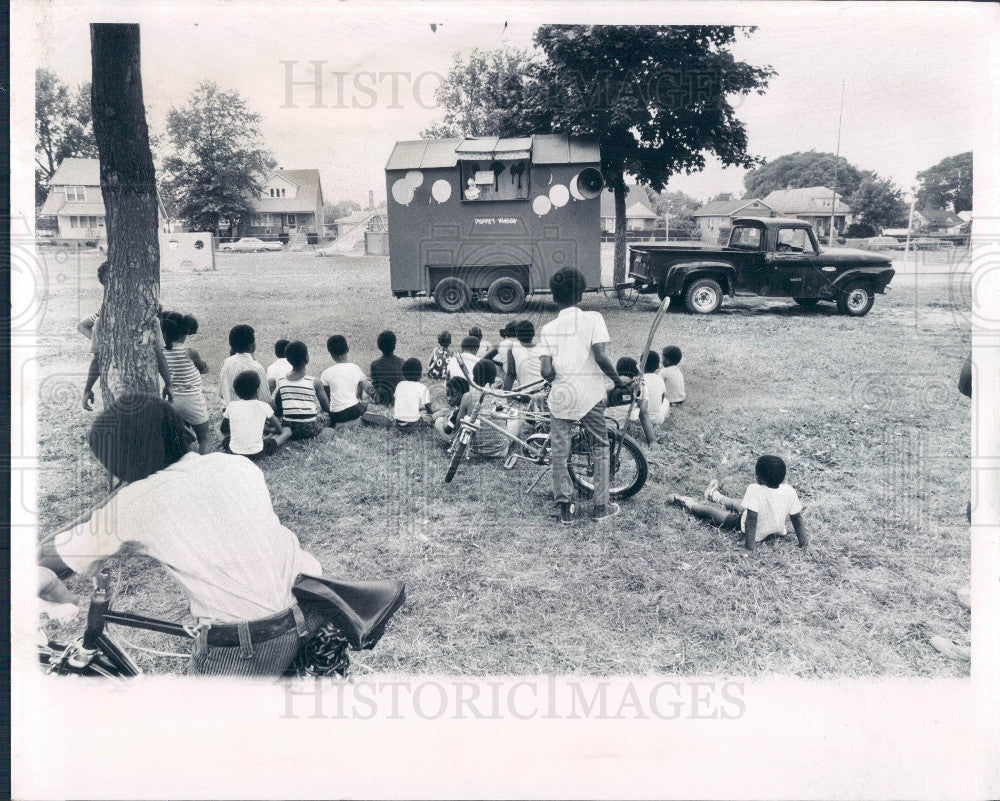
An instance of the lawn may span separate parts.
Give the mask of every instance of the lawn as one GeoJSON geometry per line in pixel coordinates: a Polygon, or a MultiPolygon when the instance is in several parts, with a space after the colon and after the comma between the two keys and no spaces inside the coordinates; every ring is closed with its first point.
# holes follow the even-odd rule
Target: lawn
{"type": "MultiPolygon", "coordinates": [[[[970,554],[968,525],[970,405],[956,390],[958,371],[970,348],[967,289],[945,279],[899,279],[865,319],[846,319],[823,307],[807,312],[782,299],[738,298],[710,317],[668,313],[655,344],[681,346],[689,400],[666,422],[667,443],[649,449],[650,478],[614,521],[564,529],[555,524],[547,476],[529,493],[537,469],[523,465],[508,474],[496,462],[472,461],[445,485],[446,455],[430,437],[364,428],[296,445],[261,463],[279,516],[332,575],[352,579],[398,577],[406,582],[409,599],[377,649],[355,659],[374,672],[488,675],[534,674],[705,674],[815,676],[968,676],[968,663],[948,661],[927,644],[934,633],[968,645],[970,616],[956,601],[955,590],[969,582],[970,554]],[[670,492],[697,493],[716,475],[728,493],[740,496],[761,453],[781,454],[802,501],[816,555],[808,559],[789,538],[747,554],[734,541],[666,503],[670,492]]],[[[482,310],[446,316],[425,300],[395,300],[389,291],[387,259],[286,254],[219,255],[215,272],[163,274],[163,306],[196,315],[201,331],[189,341],[210,365],[205,391],[215,415],[221,414],[216,381],[231,325],[249,322],[257,331],[259,359],[268,365],[275,338],[300,338],[308,344],[316,374],[328,364],[324,341],[333,332],[347,335],[353,359],[365,369],[376,356],[375,337],[386,326],[398,333],[398,355],[427,357],[444,327],[459,336],[476,323],[494,340],[507,319],[482,310]]],[[[93,255],[59,264],[51,260],[41,323],[38,410],[42,469],[38,505],[42,532],[64,524],[102,496],[107,483],[83,442],[93,415],[79,408],[89,351],[74,325],[101,302],[93,255]]],[[[187,612],[182,595],[148,559],[130,555],[113,561],[119,607],[178,620],[187,612]]],[[[615,298],[594,293],[582,305],[604,313],[612,337],[611,358],[638,354],[652,318],[652,300],[622,309],[615,298]]],[[[126,630],[127,640],[172,652],[188,646],[170,638],[126,630]]],[[[151,673],[181,670],[179,659],[137,653],[138,662],[151,673]]],[[[555,314],[544,298],[522,313],[539,325],[555,314]]]]}

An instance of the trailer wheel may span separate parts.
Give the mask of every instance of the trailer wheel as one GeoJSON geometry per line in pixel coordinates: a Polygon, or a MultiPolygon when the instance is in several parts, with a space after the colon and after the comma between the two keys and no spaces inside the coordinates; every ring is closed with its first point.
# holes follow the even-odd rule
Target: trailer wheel
{"type": "Polygon", "coordinates": [[[487,301],[490,308],[497,313],[514,313],[523,308],[525,301],[525,290],[519,281],[511,277],[501,277],[492,282],[487,292],[487,301]]]}
{"type": "Polygon", "coordinates": [[[471,295],[468,285],[462,279],[455,277],[446,277],[437,283],[434,290],[434,298],[436,303],[441,310],[450,313],[460,312],[468,308],[471,300],[471,295]]]}

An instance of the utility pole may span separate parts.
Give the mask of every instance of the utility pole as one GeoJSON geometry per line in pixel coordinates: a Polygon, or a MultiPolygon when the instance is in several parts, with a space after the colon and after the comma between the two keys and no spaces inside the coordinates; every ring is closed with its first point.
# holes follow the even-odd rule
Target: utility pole
{"type": "Polygon", "coordinates": [[[838,130],[836,154],[834,169],[833,191],[831,209],[829,239],[829,246],[834,247],[835,223],[835,214],[837,198],[837,182],[840,152],[843,109],[845,84],[842,79],[842,89],[840,107],[838,122],[838,130]]]}

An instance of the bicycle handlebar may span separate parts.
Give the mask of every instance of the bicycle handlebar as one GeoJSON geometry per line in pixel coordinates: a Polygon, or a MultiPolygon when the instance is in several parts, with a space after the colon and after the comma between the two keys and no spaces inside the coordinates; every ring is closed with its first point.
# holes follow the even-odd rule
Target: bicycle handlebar
{"type": "Polygon", "coordinates": [[[543,379],[524,385],[515,390],[506,390],[484,387],[475,383],[463,359],[458,358],[457,361],[460,368],[471,388],[475,389],[483,393],[499,397],[512,398],[516,398],[536,392],[548,385],[547,381],[543,379]]]}

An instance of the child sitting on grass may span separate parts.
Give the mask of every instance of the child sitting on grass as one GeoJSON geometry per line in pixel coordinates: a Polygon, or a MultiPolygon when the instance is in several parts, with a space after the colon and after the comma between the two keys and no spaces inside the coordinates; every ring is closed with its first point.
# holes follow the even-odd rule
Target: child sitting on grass
{"type": "Polygon", "coordinates": [[[233,385],[237,398],[226,406],[226,415],[230,422],[230,434],[223,444],[226,452],[244,456],[255,461],[274,453],[289,440],[292,434],[291,428],[282,426],[270,405],[260,400],[257,396],[261,377],[254,371],[247,370],[236,376],[233,385]],[[265,436],[269,431],[275,436],[265,436]]]}
{"type": "Polygon", "coordinates": [[[468,336],[475,338],[479,341],[477,348],[476,354],[477,359],[489,358],[488,354],[493,348],[492,344],[484,338],[483,332],[480,326],[472,326],[468,332],[468,336]]]}
{"type": "MultiPolygon", "coordinates": [[[[490,458],[505,458],[512,442],[496,430],[484,424],[474,435],[471,448],[474,453],[490,458]]],[[[517,422],[497,416],[501,408],[495,396],[487,396],[480,410],[479,419],[490,419],[517,436],[518,430],[517,422]]],[[[495,364],[488,360],[478,361],[472,371],[473,380],[476,385],[487,388],[492,387],[497,380],[497,372],[495,364]]],[[[469,414],[483,393],[473,387],[462,398],[456,419],[460,421],[469,414]]]]}
{"type": "Polygon", "coordinates": [[[757,543],[774,536],[786,534],[786,518],[790,518],[800,547],[809,552],[809,542],[801,515],[803,508],[793,487],[785,482],[786,465],[780,457],[765,454],[757,460],[755,468],[756,482],[748,486],[741,502],[723,495],[719,490],[719,482],[713,478],[704,492],[705,499],[712,503],[706,504],[687,496],[670,495],[667,502],[681,506],[696,517],[711,521],[722,531],[741,531],[747,551],[752,551],[757,543]]]}
{"type": "Polygon", "coordinates": [[[277,381],[275,393],[275,409],[282,421],[283,425],[291,428],[291,437],[295,439],[304,439],[314,437],[325,427],[326,421],[325,416],[319,416],[319,408],[325,413],[330,412],[326,394],[319,380],[306,374],[305,369],[309,361],[307,347],[303,342],[293,341],[286,347],[285,355],[292,367],[292,371],[277,381]]]}
{"type": "Polygon", "coordinates": [[[438,336],[438,347],[433,350],[428,363],[428,369],[427,374],[429,378],[436,380],[441,380],[447,377],[447,370],[448,364],[454,355],[451,349],[452,337],[450,331],[444,330],[438,336]]]}
{"type": "Polygon", "coordinates": [[[377,346],[382,354],[381,358],[371,363],[370,368],[371,381],[374,387],[376,403],[383,406],[392,406],[396,386],[402,379],[401,371],[403,360],[396,356],[397,337],[393,331],[385,330],[377,336],[377,346]]]}
{"type": "Polygon", "coordinates": [[[465,363],[468,372],[470,376],[479,359],[476,354],[480,346],[480,340],[472,336],[467,336],[462,340],[461,347],[461,352],[453,356],[448,364],[447,373],[449,378],[458,377],[465,377],[459,364],[459,360],[465,363]]]}
{"type": "Polygon", "coordinates": [[[343,335],[335,334],[328,339],[327,347],[334,364],[322,372],[320,379],[328,398],[330,426],[334,427],[358,421],[365,411],[367,404],[362,401],[363,393],[373,393],[373,385],[365,376],[360,367],[346,360],[349,349],[346,339],[343,335]]]}
{"type": "MultiPolygon", "coordinates": [[[[605,416],[617,422],[622,432],[636,439],[643,438],[649,446],[658,441],[656,431],[649,417],[648,406],[645,396],[645,387],[641,385],[639,389],[639,395],[633,404],[627,403],[622,405],[608,406],[605,412],[605,416]],[[627,421],[625,417],[631,405],[631,417],[627,421]]],[[[631,380],[639,378],[639,372],[636,360],[630,357],[622,357],[617,360],[615,367],[617,373],[623,378],[631,380]]]]}
{"type": "Polygon", "coordinates": [[[183,316],[175,311],[163,314],[161,324],[164,340],[163,354],[169,371],[173,406],[183,420],[193,428],[197,438],[199,453],[203,455],[210,452],[210,420],[202,387],[202,374],[208,373],[208,368],[195,349],[184,347],[187,336],[196,333],[198,329],[197,320],[191,315],[183,316]]]}
{"type": "Polygon", "coordinates": [[[650,423],[656,428],[664,423],[670,412],[670,405],[667,399],[667,391],[663,380],[658,372],[660,367],[660,357],[655,351],[651,351],[647,355],[642,378],[642,393],[650,423]]]}
{"type": "Polygon", "coordinates": [[[668,346],[662,349],[662,360],[663,366],[659,373],[665,385],[667,400],[671,406],[683,404],[686,398],[684,377],[679,367],[682,356],[681,348],[675,346],[668,346]]]}
{"type": "Polygon", "coordinates": [[[422,373],[422,365],[420,360],[416,358],[410,358],[404,361],[402,368],[403,380],[396,385],[394,400],[394,421],[397,429],[409,429],[431,419],[431,401],[428,388],[420,381],[422,373]]]}
{"type": "Polygon", "coordinates": [[[277,359],[266,369],[266,374],[269,390],[273,393],[278,379],[283,378],[291,371],[292,367],[285,357],[285,351],[290,340],[285,339],[278,339],[274,345],[274,352],[277,359]]]}
{"type": "Polygon", "coordinates": [[[434,425],[440,440],[447,444],[451,442],[457,427],[459,407],[463,398],[470,388],[468,381],[463,377],[457,376],[449,379],[446,384],[446,395],[449,406],[436,413],[434,425]]]}

